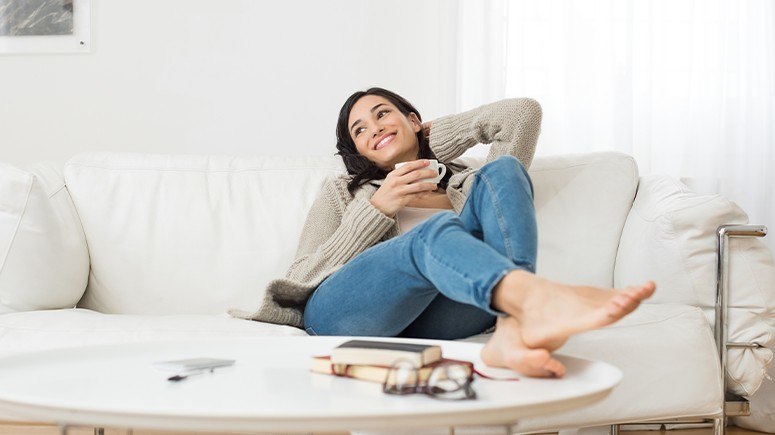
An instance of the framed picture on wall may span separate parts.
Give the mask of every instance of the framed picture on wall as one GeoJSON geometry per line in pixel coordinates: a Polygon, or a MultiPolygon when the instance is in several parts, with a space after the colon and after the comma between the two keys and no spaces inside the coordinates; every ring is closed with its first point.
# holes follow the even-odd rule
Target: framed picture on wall
{"type": "Polygon", "coordinates": [[[85,53],[91,50],[90,24],[91,16],[91,0],[0,0],[0,53],[85,53]]]}

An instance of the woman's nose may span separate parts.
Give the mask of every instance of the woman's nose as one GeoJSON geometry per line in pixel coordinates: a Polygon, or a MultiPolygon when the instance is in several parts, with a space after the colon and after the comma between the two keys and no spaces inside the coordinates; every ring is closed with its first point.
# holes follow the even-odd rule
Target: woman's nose
{"type": "Polygon", "coordinates": [[[373,137],[375,137],[380,134],[384,131],[384,127],[380,126],[376,126],[373,131],[373,137]]]}

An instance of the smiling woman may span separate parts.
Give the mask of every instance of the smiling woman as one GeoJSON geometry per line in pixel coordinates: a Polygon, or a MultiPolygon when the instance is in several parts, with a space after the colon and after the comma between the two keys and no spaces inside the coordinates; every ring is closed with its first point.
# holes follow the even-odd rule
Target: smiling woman
{"type": "Polygon", "coordinates": [[[303,327],[311,335],[392,336],[458,340],[498,326],[482,352],[482,360],[491,366],[511,368],[531,377],[564,376],[565,366],[551,355],[573,334],[611,324],[631,312],[656,289],[652,282],[622,290],[569,286],[535,276],[537,236],[532,183],[527,172],[535,150],[542,116],[539,104],[530,98],[504,100],[423,124],[418,110],[402,97],[379,87],[350,95],[340,111],[337,123],[337,147],[349,174],[326,181],[307,217],[296,258],[285,277],[269,283],[262,306],[251,318],[262,321],[303,327]],[[477,170],[452,162],[478,142],[493,144],[485,165],[477,170]],[[431,180],[439,174],[429,168],[429,159],[437,159],[450,169],[438,184],[431,180]],[[408,231],[407,209],[411,207],[414,227],[408,231]]]}
{"type": "Polygon", "coordinates": [[[360,99],[353,107],[349,115],[350,120],[357,117],[350,131],[351,135],[354,139],[358,152],[384,169],[392,169],[396,163],[413,160],[417,158],[419,147],[417,135],[422,129],[420,121],[415,113],[403,114],[391,103],[386,98],[375,95],[367,95],[360,99]]]}
{"type": "MultiPolygon", "coordinates": [[[[365,91],[357,92],[349,97],[340,110],[336,130],[338,155],[342,156],[346,168],[353,177],[348,186],[348,190],[351,194],[359,187],[372,180],[384,179],[396,163],[415,160],[436,158],[430,148],[428,135],[430,123],[423,126],[420,113],[412,104],[402,97],[390,91],[379,88],[372,88],[365,91]],[[383,147],[387,147],[382,153],[383,147]]],[[[445,189],[450,177],[446,176],[438,184],[445,189]]]]}

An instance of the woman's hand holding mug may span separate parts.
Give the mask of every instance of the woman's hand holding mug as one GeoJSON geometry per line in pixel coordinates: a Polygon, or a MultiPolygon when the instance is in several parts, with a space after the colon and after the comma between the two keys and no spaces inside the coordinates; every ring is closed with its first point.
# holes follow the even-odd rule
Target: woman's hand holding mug
{"type": "MultiPolygon", "coordinates": [[[[436,160],[427,160],[429,169],[434,170],[434,174],[431,178],[420,180],[423,181],[432,182],[436,184],[441,181],[445,174],[447,169],[444,164],[440,163],[436,160]]],[[[395,169],[398,169],[403,166],[411,162],[403,162],[395,164],[395,169]]]]}
{"type": "Polygon", "coordinates": [[[396,164],[394,170],[388,173],[381,186],[370,199],[372,205],[386,215],[392,217],[401,209],[418,196],[435,190],[438,183],[446,172],[446,167],[434,160],[422,160],[410,161],[396,164]],[[440,168],[442,172],[438,173],[440,168]]]}

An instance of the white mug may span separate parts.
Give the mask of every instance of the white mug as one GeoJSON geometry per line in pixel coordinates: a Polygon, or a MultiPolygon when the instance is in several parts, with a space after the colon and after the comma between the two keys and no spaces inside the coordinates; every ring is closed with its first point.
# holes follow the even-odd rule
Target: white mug
{"type": "MultiPolygon", "coordinates": [[[[426,167],[420,169],[430,169],[435,170],[439,174],[437,177],[418,180],[418,181],[423,182],[439,183],[446,173],[447,169],[443,163],[440,163],[436,160],[431,159],[429,165],[426,167]]],[[[403,162],[395,164],[395,169],[397,169],[410,162],[403,162]]]]}

